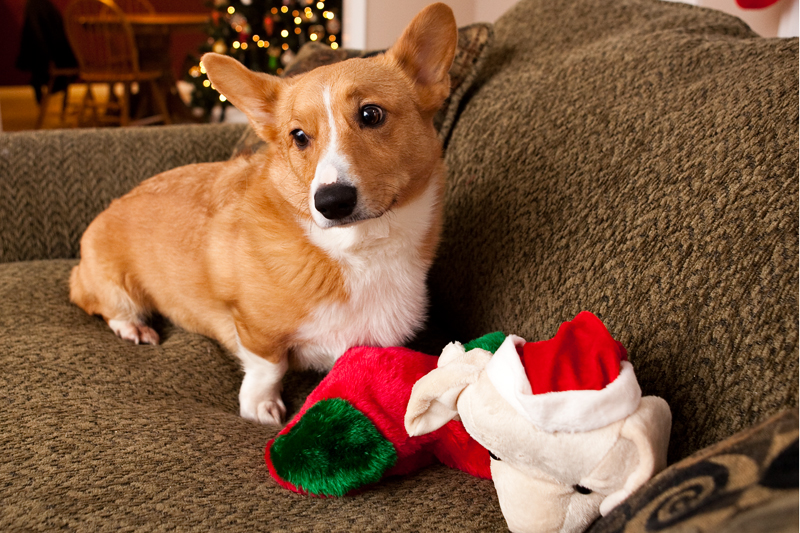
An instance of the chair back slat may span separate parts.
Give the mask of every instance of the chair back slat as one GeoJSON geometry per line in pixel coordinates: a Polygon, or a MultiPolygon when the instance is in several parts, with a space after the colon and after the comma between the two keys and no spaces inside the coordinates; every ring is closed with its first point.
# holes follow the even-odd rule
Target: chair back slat
{"type": "MultiPolygon", "coordinates": [[[[138,53],[132,28],[123,10],[112,0],[74,0],[65,10],[65,21],[68,38],[77,58],[82,74],[89,75],[95,74],[134,73],[139,71],[138,53]]],[[[126,4],[134,4],[133,0],[126,0],[126,4]]]]}
{"type": "Polygon", "coordinates": [[[115,2],[122,11],[127,14],[146,14],[155,13],[155,9],[149,1],[145,0],[115,0],[115,2]]]}

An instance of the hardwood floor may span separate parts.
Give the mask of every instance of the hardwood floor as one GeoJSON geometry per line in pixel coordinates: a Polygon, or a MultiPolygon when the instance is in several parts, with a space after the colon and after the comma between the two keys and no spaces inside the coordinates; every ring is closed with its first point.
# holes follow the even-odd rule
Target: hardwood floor
{"type": "Polygon", "coordinates": [[[18,131],[28,129],[33,129],[38,115],[39,108],[36,102],[33,88],[29,86],[6,86],[0,88],[0,117],[2,117],[2,131],[18,131]]]}
{"type": "MultiPolygon", "coordinates": [[[[3,132],[10,132],[35,129],[39,111],[39,107],[32,86],[0,86],[0,118],[3,132]]],[[[82,101],[86,94],[87,88],[86,84],[73,84],[68,87],[67,107],[63,107],[65,92],[55,93],[49,100],[47,111],[41,129],[70,128],[78,127],[78,114],[82,101]]],[[[109,86],[100,84],[93,84],[91,89],[93,98],[100,106],[100,114],[104,103],[108,102],[110,93],[109,86]]],[[[187,104],[191,98],[191,85],[184,82],[177,82],[179,98],[187,104]]],[[[91,119],[90,112],[87,108],[81,126],[89,126],[96,124],[91,119]]],[[[171,118],[177,122],[198,122],[191,117],[186,118],[179,115],[171,118]]],[[[122,87],[117,85],[115,92],[121,94],[122,87]]],[[[188,109],[183,114],[189,114],[188,109]]]]}
{"type": "MultiPolygon", "coordinates": [[[[2,131],[9,132],[35,129],[40,107],[36,100],[34,89],[30,86],[1,86],[0,91],[0,116],[2,120],[2,131]]],[[[65,93],[61,92],[55,94],[49,99],[47,112],[41,128],[45,129],[77,127],[77,114],[80,104],[86,93],[86,85],[74,84],[68,88],[67,106],[62,115],[65,93]]],[[[108,97],[108,87],[96,86],[92,88],[93,94],[98,100],[107,101],[108,97]]]]}

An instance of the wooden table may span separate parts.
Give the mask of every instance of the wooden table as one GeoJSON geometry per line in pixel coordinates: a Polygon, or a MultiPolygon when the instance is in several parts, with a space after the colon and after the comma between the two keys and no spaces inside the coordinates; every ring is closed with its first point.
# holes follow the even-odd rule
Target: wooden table
{"type": "MultiPolygon", "coordinates": [[[[190,121],[194,120],[178,94],[175,78],[172,73],[170,47],[172,34],[178,32],[198,32],[204,30],[210,19],[209,13],[159,13],[137,13],[125,14],[126,19],[130,25],[135,37],[138,51],[140,67],[143,70],[158,69],[166,74],[160,83],[165,91],[170,115],[181,121],[190,121]]],[[[85,16],[78,19],[81,24],[89,25],[120,24],[120,18],[105,16],[85,16]]],[[[147,109],[139,109],[137,114],[147,113],[147,109]]],[[[136,101],[132,103],[136,108],[136,101]]]]}
{"type": "MultiPolygon", "coordinates": [[[[201,30],[210,19],[209,14],[199,13],[135,13],[124,15],[135,31],[148,33],[154,31],[160,33],[178,30],[201,30]]],[[[119,24],[121,20],[117,17],[101,16],[83,16],[78,19],[78,23],[86,25],[119,24]]]]}
{"type": "Polygon", "coordinates": [[[165,72],[165,77],[161,82],[166,92],[167,104],[172,118],[182,122],[195,120],[179,96],[176,83],[171,64],[172,57],[170,53],[163,53],[170,50],[172,33],[181,32],[202,32],[210,20],[210,16],[205,13],[143,13],[126,15],[136,38],[140,61],[142,67],[155,66],[165,72]]]}
{"type": "Polygon", "coordinates": [[[198,31],[203,29],[210,19],[209,14],[199,13],[139,13],[135,14],[128,14],[126,17],[131,25],[134,32],[138,34],[157,33],[171,33],[177,31],[198,31]]]}

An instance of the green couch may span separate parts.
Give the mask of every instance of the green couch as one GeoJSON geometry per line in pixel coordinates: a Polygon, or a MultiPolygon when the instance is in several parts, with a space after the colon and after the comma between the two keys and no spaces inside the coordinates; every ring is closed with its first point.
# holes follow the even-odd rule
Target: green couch
{"type": "MultiPolygon", "coordinates": [[[[798,531],[798,40],[762,39],[736,18],[687,5],[647,0],[524,0],[494,24],[462,33],[464,55],[453,96],[438,120],[449,167],[442,246],[429,278],[432,301],[429,326],[411,346],[436,355],[448,340],[467,340],[496,329],[537,340],[553,337],[559,324],[585,309],[596,313],[628,350],[644,392],[666,398],[674,414],[668,469],[591,527],[591,531],[798,531]]],[[[53,131],[0,134],[0,531],[184,530],[189,531],[498,531],[506,528],[492,483],[440,465],[384,481],[358,495],[337,499],[307,498],[282,489],[270,479],[263,461],[264,443],[278,431],[238,417],[237,393],[242,375],[235,360],[211,340],[160,322],[161,346],[133,346],[117,339],[102,322],[69,303],[67,282],[83,229],[109,202],[152,174],[183,164],[227,159],[244,133],[243,125],[207,125],[133,129],[53,131]]],[[[284,394],[290,417],[322,377],[310,371],[288,374],[284,394]]]]}

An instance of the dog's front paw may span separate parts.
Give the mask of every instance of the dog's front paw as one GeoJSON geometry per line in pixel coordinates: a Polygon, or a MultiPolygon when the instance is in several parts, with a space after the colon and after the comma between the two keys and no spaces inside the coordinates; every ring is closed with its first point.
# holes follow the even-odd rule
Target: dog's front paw
{"type": "Polygon", "coordinates": [[[118,337],[132,342],[138,345],[143,344],[158,345],[160,340],[159,336],[155,330],[143,324],[114,319],[108,321],[108,325],[118,337]]]}
{"type": "Polygon", "coordinates": [[[288,359],[284,356],[274,363],[256,355],[241,346],[238,354],[243,363],[245,374],[239,393],[240,413],[243,418],[264,424],[281,425],[287,411],[281,398],[281,380],[288,367],[288,359]]]}
{"type": "Polygon", "coordinates": [[[248,399],[243,399],[240,394],[240,414],[243,418],[263,424],[277,425],[281,425],[286,413],[285,405],[280,397],[268,399],[248,401],[248,399]]]}

